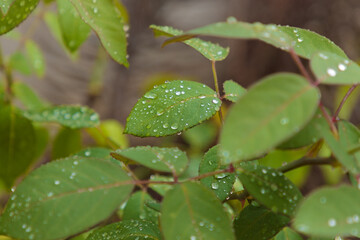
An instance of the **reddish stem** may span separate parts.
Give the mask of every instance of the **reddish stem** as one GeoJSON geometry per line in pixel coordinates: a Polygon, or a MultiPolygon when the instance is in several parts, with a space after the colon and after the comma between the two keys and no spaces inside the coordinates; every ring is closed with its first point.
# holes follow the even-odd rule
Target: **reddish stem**
{"type": "Polygon", "coordinates": [[[332,118],[332,121],[335,122],[338,120],[338,116],[343,106],[351,94],[355,89],[358,85],[359,84],[354,84],[347,92],[340,103],[335,113],[332,118]]]}

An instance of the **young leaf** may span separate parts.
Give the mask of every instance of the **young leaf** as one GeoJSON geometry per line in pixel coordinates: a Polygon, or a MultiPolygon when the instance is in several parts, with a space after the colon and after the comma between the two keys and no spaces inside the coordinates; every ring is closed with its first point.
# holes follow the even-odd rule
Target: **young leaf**
{"type": "Polygon", "coordinates": [[[224,125],[220,138],[221,152],[224,163],[248,160],[265,153],[296,133],[309,121],[314,114],[317,107],[320,96],[319,90],[311,85],[302,77],[297,75],[281,73],[283,74],[275,74],[265,78],[261,82],[250,88],[248,92],[236,102],[230,110],[226,119],[224,125]]]}
{"type": "MultiPolygon", "coordinates": [[[[224,48],[216,44],[210,42],[204,41],[198,38],[193,38],[191,39],[182,41],[186,44],[190,46],[199,52],[205,57],[209,60],[214,61],[219,61],[224,60],[227,56],[229,52],[229,48],[224,48]]],[[[183,31],[167,26],[161,26],[151,25],[150,27],[154,32],[156,37],[157,36],[163,36],[172,37],[180,35],[184,34],[183,33],[183,31]]]]}
{"type": "Polygon", "coordinates": [[[9,62],[9,66],[13,69],[26,76],[28,76],[32,74],[32,70],[31,65],[26,56],[21,52],[17,51],[11,55],[9,62]]]}
{"type": "Polygon", "coordinates": [[[166,148],[152,147],[148,146],[146,147],[140,146],[138,147],[130,148],[122,150],[121,149],[117,150],[111,154],[113,157],[121,161],[127,162],[130,160],[141,164],[149,168],[159,171],[166,172],[170,172],[178,175],[185,170],[188,163],[188,160],[186,154],[177,148],[166,148]]]}
{"type": "Polygon", "coordinates": [[[347,57],[339,56],[335,54],[327,52],[320,52],[316,54],[311,58],[311,67],[319,82],[325,84],[336,84],[349,85],[356,84],[360,83],[360,79],[356,76],[360,76],[360,66],[356,63],[348,59],[347,57]]]}
{"type": "Polygon", "coordinates": [[[40,110],[28,111],[24,111],[23,114],[26,118],[36,122],[54,122],[73,129],[82,128],[93,127],[99,124],[99,117],[96,112],[89,108],[82,106],[73,106],[65,105],[63,106],[59,106],[51,107],[40,110]]]}
{"type": "MultiPolygon", "coordinates": [[[[232,187],[235,181],[235,174],[231,173],[223,173],[201,179],[201,183],[202,183],[210,189],[212,189],[221,201],[225,200],[226,198],[232,190],[232,187]]],[[[205,154],[203,159],[200,164],[199,169],[199,175],[224,169],[227,167],[221,165],[220,159],[218,155],[219,145],[213,147],[205,154]]]]}
{"type": "MultiPolygon", "coordinates": [[[[2,35],[8,32],[17,26],[27,18],[30,14],[36,7],[39,1],[40,0],[13,0],[10,5],[10,1],[7,1],[8,6],[3,7],[0,12],[0,35],[2,35]],[[3,11],[6,10],[8,11],[3,11]]],[[[0,4],[1,5],[3,5],[3,3],[0,4]]]]}
{"type": "Polygon", "coordinates": [[[89,0],[70,0],[77,10],[83,20],[95,31],[104,47],[112,58],[119,63],[124,65],[124,66],[128,67],[127,55],[126,46],[127,48],[126,34],[124,28],[124,21],[119,11],[116,10],[116,6],[112,0],[103,0],[99,1],[89,0]]]}
{"type": "Polygon", "coordinates": [[[52,147],[51,157],[53,160],[70,156],[70,155],[75,153],[82,149],[82,140],[81,131],[78,129],[74,129],[63,127],[65,128],[60,129],[55,138],[52,147]]]}
{"type": "Polygon", "coordinates": [[[161,235],[159,229],[156,225],[148,221],[140,220],[125,220],[120,222],[114,223],[101,228],[94,231],[86,240],[97,240],[101,239],[114,240],[125,239],[123,240],[138,239],[161,240],[161,235]]]}
{"type": "Polygon", "coordinates": [[[162,202],[161,217],[160,219],[163,233],[165,239],[200,239],[215,240],[222,239],[233,240],[235,239],[230,220],[219,201],[212,192],[199,183],[191,182],[187,182],[176,186],[171,190],[167,192],[162,202]]]}
{"type": "Polygon", "coordinates": [[[236,239],[257,240],[262,239],[270,239],[285,226],[287,225],[290,220],[289,218],[275,213],[263,207],[257,207],[249,205],[241,211],[239,216],[234,220],[234,227],[236,239]]]}
{"type": "Polygon", "coordinates": [[[34,129],[30,121],[18,114],[13,106],[5,105],[0,105],[0,167],[0,178],[4,183],[6,187],[10,189],[17,177],[24,173],[33,161],[35,156],[36,140],[34,129]]]}
{"type": "Polygon", "coordinates": [[[300,235],[290,228],[288,227],[286,227],[275,236],[274,240],[302,240],[304,239],[300,235]]]}
{"type": "Polygon", "coordinates": [[[92,29],[82,20],[74,7],[69,0],[57,0],[58,12],[58,16],[62,35],[64,42],[66,46],[70,52],[75,52],[82,44],[88,37],[92,29]]]}
{"type": "Polygon", "coordinates": [[[157,137],[171,135],[182,131],[192,127],[213,116],[220,108],[221,104],[221,100],[217,98],[216,92],[205,85],[196,82],[179,80],[169,82],[161,85],[147,92],[136,104],[128,117],[125,132],[126,133],[141,137],[152,136],[157,137]]]}
{"type": "Polygon", "coordinates": [[[91,158],[72,157],[49,163],[42,166],[31,173],[20,183],[8,202],[5,210],[0,220],[1,232],[14,238],[25,239],[59,239],[64,238],[84,230],[105,219],[123,202],[132,191],[133,185],[129,176],[124,172],[120,166],[109,161],[91,158]]]}
{"type": "Polygon", "coordinates": [[[22,82],[14,82],[12,85],[12,89],[15,95],[27,109],[28,110],[40,110],[48,106],[34,91],[34,90],[24,83],[22,82]]]}
{"type": "Polygon", "coordinates": [[[260,165],[249,165],[246,167],[239,168],[238,172],[238,176],[241,182],[245,188],[256,200],[276,213],[280,213],[285,215],[290,216],[294,215],[295,209],[297,206],[299,201],[302,197],[300,190],[289,180],[283,175],[283,173],[269,167],[265,167],[260,165]]]}
{"type": "Polygon", "coordinates": [[[360,191],[354,187],[346,186],[343,186],[335,188],[326,187],[316,191],[306,198],[300,205],[297,211],[293,225],[300,232],[311,235],[322,237],[349,236],[351,235],[359,237],[360,235],[360,191]]]}
{"type": "Polygon", "coordinates": [[[37,45],[36,43],[30,40],[27,40],[25,45],[26,49],[26,56],[28,60],[32,69],[39,78],[41,78],[44,76],[45,72],[45,64],[46,66],[45,60],[43,54],[41,50],[37,45]]]}
{"type": "Polygon", "coordinates": [[[230,101],[235,102],[236,102],[239,97],[246,93],[246,89],[237,83],[231,80],[228,80],[224,82],[223,86],[225,94],[224,97],[230,101]]]}

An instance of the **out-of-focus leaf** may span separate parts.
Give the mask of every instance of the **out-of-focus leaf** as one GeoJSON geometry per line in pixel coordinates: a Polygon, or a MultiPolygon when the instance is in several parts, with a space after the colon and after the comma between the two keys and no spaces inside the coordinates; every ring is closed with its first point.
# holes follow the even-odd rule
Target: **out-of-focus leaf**
{"type": "Polygon", "coordinates": [[[224,97],[230,101],[235,102],[236,102],[239,97],[246,93],[246,89],[237,83],[231,80],[228,80],[224,82],[223,86],[225,94],[224,97]]]}
{"type": "Polygon", "coordinates": [[[217,129],[215,125],[210,121],[207,121],[194,127],[186,131],[182,134],[183,139],[188,143],[191,148],[191,149],[202,150],[209,146],[215,139],[217,133],[217,129]]]}
{"type": "Polygon", "coordinates": [[[17,71],[26,76],[28,76],[32,74],[32,68],[26,56],[21,52],[16,52],[12,54],[9,61],[9,66],[13,69],[17,71]]]}
{"type": "Polygon", "coordinates": [[[300,234],[296,233],[295,231],[288,227],[286,227],[275,236],[274,240],[303,240],[303,239],[300,234]]]}
{"type": "Polygon", "coordinates": [[[57,135],[52,146],[52,151],[51,153],[52,159],[57,159],[67,157],[79,151],[82,147],[82,142],[81,131],[78,129],[73,129],[67,128],[65,127],[60,130],[57,135]]]}
{"type": "Polygon", "coordinates": [[[45,60],[43,54],[41,50],[37,45],[36,43],[30,40],[27,40],[25,45],[26,49],[26,55],[32,69],[39,78],[41,78],[44,76],[45,72],[46,65],[45,60]]]}
{"type": "Polygon", "coordinates": [[[26,110],[39,110],[44,108],[48,106],[48,104],[46,104],[44,100],[43,100],[35,93],[34,89],[30,88],[29,86],[22,82],[17,82],[12,83],[12,89],[16,98],[20,100],[23,105],[28,109],[26,110]]]}

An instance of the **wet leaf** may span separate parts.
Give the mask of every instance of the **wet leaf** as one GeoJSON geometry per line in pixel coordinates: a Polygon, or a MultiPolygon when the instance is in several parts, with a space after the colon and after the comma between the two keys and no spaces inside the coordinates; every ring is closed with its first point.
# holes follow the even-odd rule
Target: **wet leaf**
{"type": "Polygon", "coordinates": [[[141,164],[145,166],[154,170],[173,173],[178,175],[185,170],[188,163],[188,160],[186,154],[177,148],[164,148],[145,146],[147,147],[139,146],[137,147],[129,148],[121,150],[121,149],[112,152],[112,156],[117,159],[124,162],[133,161],[141,164]]]}
{"type": "MultiPolygon", "coordinates": [[[[190,46],[202,54],[203,56],[212,61],[219,61],[224,60],[227,56],[229,52],[229,48],[224,48],[216,44],[196,38],[192,38],[192,39],[182,41],[186,44],[190,46]]],[[[184,34],[183,33],[183,31],[167,26],[161,26],[151,25],[150,27],[154,32],[156,37],[157,36],[163,36],[172,37],[180,35],[184,34]]]]}
{"type": "Polygon", "coordinates": [[[351,235],[359,237],[360,230],[360,191],[354,187],[346,186],[342,186],[333,188],[327,187],[317,190],[305,199],[299,206],[293,225],[295,229],[303,233],[320,237],[350,236],[351,235]]]}
{"type": "Polygon", "coordinates": [[[50,107],[40,110],[28,111],[24,111],[23,114],[26,118],[36,122],[54,122],[73,129],[82,128],[93,127],[99,124],[99,117],[96,112],[89,108],[82,106],[76,106],[64,105],[62,106],[58,106],[50,107]]]}
{"type": "Polygon", "coordinates": [[[127,67],[129,66],[127,59],[127,49],[126,33],[124,29],[124,20],[120,12],[116,10],[116,6],[113,0],[70,0],[77,10],[83,20],[95,31],[99,38],[102,44],[111,57],[116,61],[121,64],[127,67]]]}
{"type": "Polygon", "coordinates": [[[300,234],[296,233],[295,231],[288,227],[286,227],[275,236],[274,240],[303,240],[303,239],[300,234]]]}
{"type": "Polygon", "coordinates": [[[141,137],[152,136],[157,137],[171,135],[185,130],[194,126],[211,117],[220,109],[221,101],[217,97],[215,91],[204,85],[196,82],[179,80],[169,82],[161,85],[147,92],[136,104],[132,110],[127,120],[125,131],[126,133],[141,137]]]}
{"type": "Polygon", "coordinates": [[[317,107],[320,95],[319,90],[308,83],[303,77],[292,74],[281,73],[272,75],[262,80],[257,84],[249,89],[247,93],[236,102],[228,112],[220,138],[222,161],[226,163],[248,160],[261,155],[267,152],[298,132],[313,116],[317,107]]]}
{"type": "Polygon", "coordinates": [[[263,207],[258,207],[249,205],[241,211],[239,216],[234,220],[234,227],[235,231],[236,239],[256,240],[263,239],[270,239],[285,226],[287,225],[290,220],[289,218],[275,213],[263,207]]]}
{"type": "Polygon", "coordinates": [[[231,80],[228,80],[224,82],[223,86],[225,94],[224,97],[230,101],[235,102],[236,102],[239,97],[246,93],[246,89],[237,83],[231,80]]]}
{"type": "Polygon", "coordinates": [[[215,240],[222,239],[233,240],[235,239],[230,220],[228,216],[225,212],[220,202],[210,190],[198,183],[192,182],[189,182],[177,185],[171,190],[167,192],[162,202],[161,217],[160,219],[163,233],[165,239],[200,239],[215,240]]]}
{"type": "Polygon", "coordinates": [[[86,239],[89,240],[97,240],[105,238],[109,240],[119,240],[117,239],[128,240],[139,239],[160,240],[161,236],[160,232],[157,226],[150,222],[142,220],[126,220],[111,224],[96,230],[86,239]]]}
{"type": "Polygon", "coordinates": [[[99,147],[90,147],[92,148],[87,148],[76,153],[74,156],[90,158],[91,158],[110,159],[111,157],[110,155],[111,151],[110,149],[99,147]]]}
{"type": "Polygon", "coordinates": [[[278,213],[289,216],[295,215],[294,214],[299,201],[302,197],[300,190],[288,179],[280,172],[272,168],[259,165],[248,165],[247,167],[239,168],[238,172],[238,176],[241,182],[245,188],[257,201],[273,211],[273,212],[278,213]]]}
{"type": "Polygon", "coordinates": [[[120,166],[109,161],[91,158],[73,157],[55,161],[42,166],[31,173],[18,185],[16,191],[12,194],[0,221],[2,227],[1,231],[5,234],[12,237],[22,239],[56,239],[65,238],[88,228],[110,216],[113,211],[126,199],[131,192],[133,187],[130,177],[124,172],[120,166]]]}
{"type": "Polygon", "coordinates": [[[0,3],[0,8],[2,12],[2,14],[6,15],[7,12],[11,5],[14,1],[15,0],[3,0],[2,3],[1,5],[0,3]]]}

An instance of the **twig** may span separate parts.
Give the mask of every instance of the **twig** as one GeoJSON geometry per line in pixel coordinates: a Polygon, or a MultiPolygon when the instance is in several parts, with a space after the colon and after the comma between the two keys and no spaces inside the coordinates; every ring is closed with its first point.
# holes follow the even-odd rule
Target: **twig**
{"type": "Polygon", "coordinates": [[[289,163],[281,167],[277,168],[277,170],[282,172],[284,173],[295,169],[303,166],[310,165],[330,165],[336,162],[336,159],[332,158],[302,158],[295,161],[289,163]]]}
{"type": "Polygon", "coordinates": [[[352,85],[350,89],[347,92],[340,103],[335,113],[332,118],[332,121],[335,122],[338,120],[338,116],[343,106],[351,94],[355,89],[358,85],[359,84],[356,84],[352,85]]]}
{"type": "MultiPolygon", "coordinates": [[[[219,87],[217,74],[216,69],[216,65],[215,67],[216,61],[212,61],[212,70],[214,81],[215,88],[217,95],[218,98],[221,99],[219,87]]],[[[223,123],[223,116],[221,106],[220,107],[219,112],[219,116],[221,123],[222,125],[223,123]]]]}
{"type": "Polygon", "coordinates": [[[290,49],[289,53],[295,63],[299,69],[301,73],[308,81],[311,85],[314,85],[314,81],[312,79],[310,75],[306,69],[301,61],[301,60],[298,55],[297,55],[293,49],[290,49]]]}

